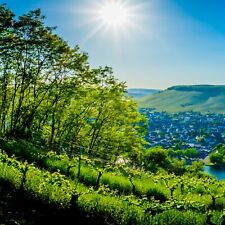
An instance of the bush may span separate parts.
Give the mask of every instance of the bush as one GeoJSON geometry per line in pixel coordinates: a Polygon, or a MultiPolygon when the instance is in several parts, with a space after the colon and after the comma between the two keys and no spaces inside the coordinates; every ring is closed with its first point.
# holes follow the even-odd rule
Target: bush
{"type": "Polygon", "coordinates": [[[155,200],[159,200],[160,202],[164,202],[168,199],[166,193],[164,191],[163,192],[159,186],[158,188],[155,184],[155,186],[151,187],[148,189],[146,194],[147,198],[151,199],[149,198],[154,197],[155,200]]]}
{"type": "Polygon", "coordinates": [[[162,213],[156,215],[153,220],[153,224],[162,225],[201,225],[205,225],[206,223],[206,218],[204,215],[196,213],[191,211],[181,212],[177,210],[169,210],[162,213]]]}

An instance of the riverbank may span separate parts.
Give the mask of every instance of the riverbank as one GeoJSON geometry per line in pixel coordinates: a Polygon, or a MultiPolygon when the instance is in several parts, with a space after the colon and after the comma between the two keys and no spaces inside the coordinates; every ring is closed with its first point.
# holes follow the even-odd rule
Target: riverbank
{"type": "Polygon", "coordinates": [[[212,166],[215,164],[211,163],[209,156],[205,157],[203,160],[202,158],[202,162],[203,162],[205,166],[212,166]]]}

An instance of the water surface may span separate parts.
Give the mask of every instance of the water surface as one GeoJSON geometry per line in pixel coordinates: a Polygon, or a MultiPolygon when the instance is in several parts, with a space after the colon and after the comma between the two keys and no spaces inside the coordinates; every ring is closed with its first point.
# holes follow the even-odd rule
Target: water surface
{"type": "Polygon", "coordinates": [[[215,179],[221,180],[225,179],[225,168],[221,168],[213,166],[204,166],[204,171],[215,177],[217,178],[215,179]]]}

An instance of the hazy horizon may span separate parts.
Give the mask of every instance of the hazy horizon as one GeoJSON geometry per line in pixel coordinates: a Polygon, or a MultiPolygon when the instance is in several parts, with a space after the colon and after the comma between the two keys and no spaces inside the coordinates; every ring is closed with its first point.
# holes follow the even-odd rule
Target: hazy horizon
{"type": "Polygon", "coordinates": [[[179,85],[183,86],[187,86],[186,85],[188,86],[191,85],[189,86],[202,85],[213,85],[218,86],[216,85],[220,86],[223,85],[221,86],[225,86],[225,84],[208,84],[210,83],[206,84],[200,83],[198,84],[177,84],[165,87],[159,88],[145,87],[129,87],[129,86],[126,88],[131,89],[147,89],[162,90],[166,90],[166,89],[171,87],[174,86],[181,86],[179,85]]]}

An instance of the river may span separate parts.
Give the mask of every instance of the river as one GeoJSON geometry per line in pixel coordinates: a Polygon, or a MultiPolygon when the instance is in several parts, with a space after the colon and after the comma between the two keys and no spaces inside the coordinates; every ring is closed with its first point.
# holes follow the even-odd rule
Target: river
{"type": "Polygon", "coordinates": [[[225,179],[225,168],[220,168],[213,166],[204,166],[204,171],[211,175],[212,175],[218,179],[218,180],[222,180],[225,179]]]}

